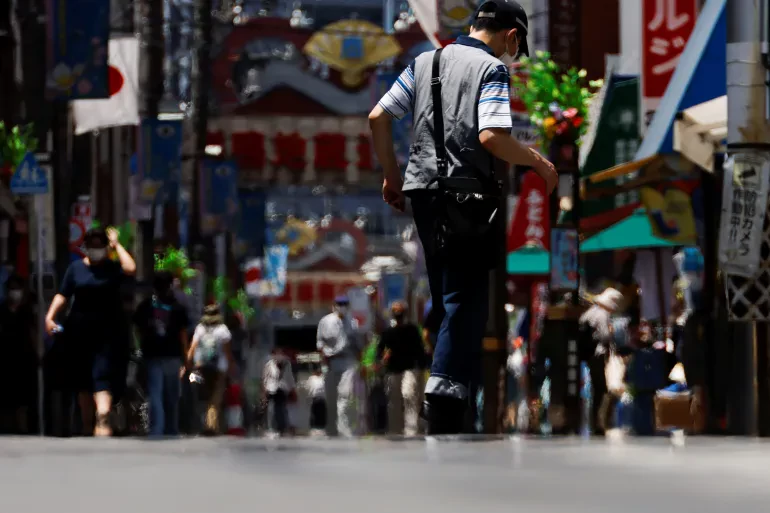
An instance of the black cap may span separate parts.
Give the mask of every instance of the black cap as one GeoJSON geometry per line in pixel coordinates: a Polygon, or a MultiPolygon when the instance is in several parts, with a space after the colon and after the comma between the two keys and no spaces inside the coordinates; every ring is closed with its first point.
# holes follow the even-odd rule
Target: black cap
{"type": "Polygon", "coordinates": [[[520,37],[520,45],[519,49],[522,54],[529,56],[529,52],[527,40],[528,30],[528,19],[525,11],[519,3],[513,0],[486,0],[479,5],[474,15],[473,20],[482,19],[493,19],[505,29],[510,30],[516,28],[520,37]]]}

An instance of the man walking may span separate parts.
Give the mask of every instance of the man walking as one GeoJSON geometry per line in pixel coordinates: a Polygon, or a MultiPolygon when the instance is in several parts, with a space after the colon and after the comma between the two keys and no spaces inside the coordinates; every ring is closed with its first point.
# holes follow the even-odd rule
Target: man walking
{"type": "Polygon", "coordinates": [[[513,0],[489,0],[481,2],[474,16],[470,34],[441,50],[423,53],[405,70],[369,115],[375,151],[384,171],[383,199],[396,209],[404,211],[406,196],[410,199],[415,223],[426,254],[426,263],[434,309],[442,320],[429,379],[425,387],[426,399],[424,411],[429,434],[457,433],[462,430],[469,392],[481,382],[481,344],[488,313],[489,272],[502,241],[496,241],[494,224],[504,221],[498,213],[502,198],[498,181],[505,171],[505,163],[532,167],[546,182],[549,193],[556,187],[558,178],[552,164],[510,135],[512,126],[509,99],[509,67],[519,53],[528,54],[527,40],[528,22],[523,8],[513,0]],[[392,138],[392,118],[400,119],[410,110],[413,114],[413,141],[404,180],[397,165],[392,138]]]}
{"type": "Polygon", "coordinates": [[[358,364],[361,355],[360,336],[356,333],[354,323],[348,312],[349,302],[347,296],[340,296],[335,301],[334,311],[321,319],[317,332],[317,348],[327,363],[328,370],[325,379],[325,390],[327,414],[327,435],[331,436],[340,435],[348,437],[353,436],[353,429],[351,425],[353,414],[351,406],[354,400],[355,383],[358,378],[358,364]]]}

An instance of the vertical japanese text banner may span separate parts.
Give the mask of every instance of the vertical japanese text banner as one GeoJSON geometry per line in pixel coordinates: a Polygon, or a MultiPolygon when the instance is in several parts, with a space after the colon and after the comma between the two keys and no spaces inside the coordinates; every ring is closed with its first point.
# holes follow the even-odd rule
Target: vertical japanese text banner
{"type": "Polygon", "coordinates": [[[265,233],[266,229],[265,212],[266,195],[263,189],[240,189],[238,193],[240,206],[240,221],[236,236],[234,252],[237,259],[248,257],[258,257],[263,254],[265,243],[265,233]]]}
{"type": "Polygon", "coordinates": [[[223,231],[237,220],[237,216],[239,212],[237,180],[238,173],[236,164],[231,161],[204,160],[201,169],[201,225],[202,233],[207,236],[223,231]]]}
{"type": "Polygon", "coordinates": [[[151,206],[157,204],[169,203],[174,205],[178,204],[181,173],[182,121],[162,121],[151,119],[142,120],[138,145],[138,157],[139,203],[151,206]]]}
{"type": "MultiPolygon", "coordinates": [[[[400,120],[396,120],[392,125],[394,146],[395,152],[399,166],[404,166],[408,163],[411,132],[412,126],[412,117],[411,112],[407,112],[405,116],[400,120]]],[[[390,89],[400,77],[400,72],[378,72],[374,78],[374,94],[373,103],[376,104],[390,89]]]]}
{"type": "Polygon", "coordinates": [[[515,214],[508,235],[507,252],[513,252],[526,245],[534,245],[547,250],[550,246],[550,226],[548,197],[546,193],[544,181],[533,171],[528,171],[522,179],[520,193],[515,214]]]}
{"type": "Polygon", "coordinates": [[[550,280],[550,289],[553,291],[577,291],[579,286],[579,263],[578,252],[579,250],[577,230],[570,228],[554,228],[551,232],[551,257],[550,280]]]}
{"type": "Polygon", "coordinates": [[[642,134],[646,133],[655,111],[664,95],[686,45],[694,29],[698,12],[698,0],[642,0],[642,24],[641,123],[642,134]]]}
{"type": "Polygon", "coordinates": [[[110,97],[109,85],[108,46],[110,30],[110,0],[47,0],[47,24],[48,44],[46,88],[50,99],[63,100],[90,99],[104,99],[110,97]]]}

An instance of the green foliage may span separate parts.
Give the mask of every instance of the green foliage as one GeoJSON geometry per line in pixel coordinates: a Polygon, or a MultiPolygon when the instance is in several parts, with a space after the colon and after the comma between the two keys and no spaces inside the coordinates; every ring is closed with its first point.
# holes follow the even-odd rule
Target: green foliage
{"type": "Polygon", "coordinates": [[[565,71],[552,60],[549,53],[538,51],[534,58],[521,58],[522,70],[528,72],[529,76],[526,81],[519,76],[513,76],[513,85],[519,97],[527,108],[532,123],[538,131],[546,151],[554,137],[566,132],[578,142],[587,129],[588,110],[598,88],[602,87],[602,81],[586,81],[587,73],[584,69],[571,68],[565,71]]]}
{"type": "Polygon", "coordinates": [[[220,304],[225,304],[231,295],[231,286],[229,280],[223,276],[218,276],[211,281],[211,289],[215,303],[220,304]]]}
{"type": "Polygon", "coordinates": [[[254,317],[256,310],[251,306],[249,298],[244,289],[240,288],[234,296],[230,298],[227,303],[230,309],[234,312],[238,313],[243,317],[243,321],[247,322],[254,317]]]}
{"type": "Polygon", "coordinates": [[[22,127],[18,126],[8,129],[3,122],[0,122],[0,166],[9,165],[15,168],[21,161],[27,152],[34,152],[38,147],[38,142],[34,135],[34,126],[29,124],[22,127]]]}

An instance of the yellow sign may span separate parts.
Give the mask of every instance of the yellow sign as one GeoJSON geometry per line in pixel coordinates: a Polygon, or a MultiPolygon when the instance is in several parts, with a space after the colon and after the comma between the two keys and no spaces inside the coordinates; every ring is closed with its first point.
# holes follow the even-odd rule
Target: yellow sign
{"type": "Polygon", "coordinates": [[[311,36],[303,50],[306,55],[313,57],[341,73],[341,77],[344,85],[350,87],[360,86],[364,81],[364,72],[381,62],[398,56],[401,52],[402,48],[394,37],[385,33],[381,27],[364,20],[342,20],[328,25],[311,36]],[[356,50],[347,54],[343,50],[343,46],[354,43],[356,50]]]}
{"type": "Polygon", "coordinates": [[[690,196],[685,192],[676,188],[670,188],[663,193],[649,187],[643,187],[641,191],[641,198],[649,218],[653,233],[657,237],[682,245],[692,245],[696,243],[697,233],[694,215],[690,196]]]}
{"type": "Polygon", "coordinates": [[[276,234],[276,242],[288,246],[290,256],[296,256],[312,246],[316,240],[316,230],[303,221],[296,219],[289,219],[285,224],[276,234]]]}

